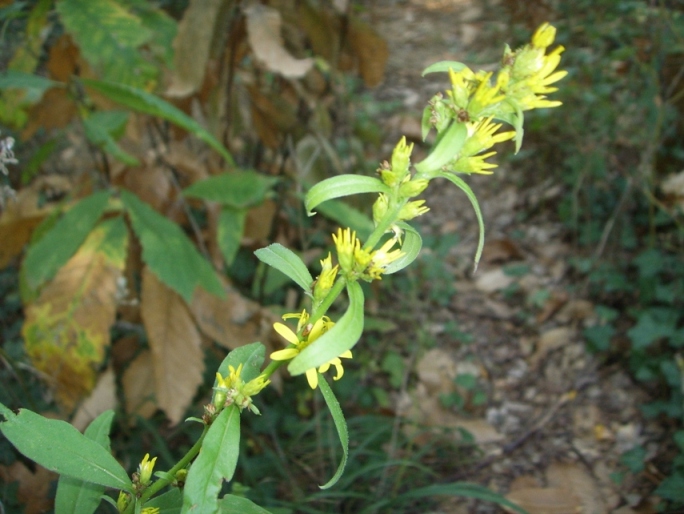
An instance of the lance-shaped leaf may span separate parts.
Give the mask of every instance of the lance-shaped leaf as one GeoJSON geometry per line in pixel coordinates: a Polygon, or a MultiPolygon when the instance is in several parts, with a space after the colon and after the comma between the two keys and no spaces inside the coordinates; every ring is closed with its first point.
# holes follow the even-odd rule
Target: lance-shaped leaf
{"type": "Polygon", "coordinates": [[[404,232],[404,240],[401,249],[404,254],[398,259],[389,264],[383,274],[392,274],[403,269],[412,263],[418,256],[422,247],[422,239],[419,233],[411,226],[404,222],[397,223],[398,225],[404,232]]]}
{"type": "Polygon", "coordinates": [[[104,360],[110,341],[110,328],[115,320],[117,301],[117,285],[125,265],[128,233],[124,219],[120,216],[104,220],[96,226],[78,251],[59,271],[53,280],[42,289],[39,297],[26,305],[24,324],[22,328],[26,350],[36,368],[51,379],[57,397],[63,407],[69,411],[94,388],[98,369],[104,360]]]}
{"type": "Polygon", "coordinates": [[[180,488],[172,488],[165,493],[155,497],[145,503],[145,507],[150,507],[159,508],[159,512],[156,514],[180,514],[182,503],[182,494],[180,488]]]}
{"type": "Polygon", "coordinates": [[[99,443],[85,436],[68,423],[60,420],[48,419],[26,409],[20,409],[17,415],[4,405],[0,403],[0,412],[7,420],[0,423],[0,431],[23,455],[46,468],[59,474],[92,483],[128,491],[132,491],[132,483],[126,472],[112,455],[99,443]]]}
{"type": "Polygon", "coordinates": [[[240,415],[238,406],[232,405],[225,408],[212,423],[206,435],[199,455],[190,467],[184,489],[182,513],[191,512],[206,514],[212,514],[218,512],[218,496],[224,480],[228,481],[232,479],[236,467],[239,454],[240,428],[240,415]]]}
{"type": "Polygon", "coordinates": [[[288,369],[292,375],[303,374],[308,370],[322,365],[339,356],[346,351],[351,349],[358,341],[363,331],[364,313],[364,296],[361,286],[356,282],[351,282],[346,285],[349,298],[349,306],[346,312],[333,327],[295,357],[288,365],[288,369]]]}
{"type": "Polygon", "coordinates": [[[287,248],[275,242],[267,247],[256,250],[255,254],[259,260],[283,273],[301,287],[305,292],[310,293],[311,287],[313,282],[313,278],[302,260],[293,252],[287,248]]]}
{"type": "MultiPolygon", "coordinates": [[[[58,482],[57,491],[55,499],[55,514],[70,514],[74,513],[85,514],[91,514],[96,510],[101,501],[101,497],[105,490],[103,486],[64,476],[61,476],[58,482]]],[[[100,444],[106,451],[110,449],[109,434],[115,411],[109,410],[104,412],[91,422],[84,432],[85,437],[100,444]]]]}
{"type": "Polygon", "coordinates": [[[456,72],[461,70],[467,66],[461,62],[455,61],[440,61],[429,66],[423,70],[421,76],[424,76],[430,73],[441,72],[447,72],[451,69],[456,72]]]}
{"type": "Polygon", "coordinates": [[[239,251],[247,216],[247,209],[235,209],[225,206],[219,214],[216,233],[218,246],[225,261],[226,265],[230,266],[234,261],[239,251]]]}
{"type": "Polygon", "coordinates": [[[144,261],[163,283],[180,294],[189,304],[196,286],[201,286],[207,291],[223,298],[224,294],[222,285],[211,265],[200,254],[187,238],[179,226],[158,213],[132,193],[122,190],[121,198],[129,214],[133,228],[142,245],[144,261]]]}
{"type": "Polygon", "coordinates": [[[171,104],[156,96],[141,89],[117,83],[90,79],[82,79],[85,85],[102,94],[114,101],[137,111],[164,119],[190,132],[205,142],[222,156],[230,165],[234,165],[232,157],[222,144],[193,119],[171,104]]]}
{"type": "Polygon", "coordinates": [[[100,111],[94,113],[83,120],[84,131],[86,136],[90,141],[122,162],[131,166],[135,166],[139,164],[138,159],[124,151],[122,148],[117,145],[116,140],[122,135],[128,120],[128,112],[122,111],[100,111]]]}
{"type": "Polygon", "coordinates": [[[357,209],[340,200],[331,200],[319,205],[317,209],[320,213],[342,226],[350,228],[357,233],[360,240],[366,240],[374,230],[374,223],[370,217],[357,209]]]}
{"type": "Polygon", "coordinates": [[[14,70],[7,70],[0,74],[0,89],[14,88],[27,90],[30,96],[35,96],[39,98],[47,89],[54,87],[63,87],[64,84],[46,78],[41,76],[14,70]]]}
{"type": "Polygon", "coordinates": [[[270,514],[271,511],[264,509],[247,498],[230,494],[226,494],[221,500],[219,504],[219,510],[220,514],[270,514]]]}
{"type": "Polygon", "coordinates": [[[415,169],[421,174],[433,176],[445,165],[455,158],[462,148],[467,136],[467,129],[465,124],[457,121],[453,121],[440,137],[429,155],[422,161],[415,165],[415,169]]]}
{"type": "Polygon", "coordinates": [[[314,216],[313,209],[325,201],[346,196],[363,193],[389,193],[389,187],[376,177],[346,174],[329,178],[319,182],[310,189],[306,195],[305,202],[306,209],[309,216],[314,216]]]}
{"type": "Polygon", "coordinates": [[[159,407],[163,409],[174,425],[181,420],[196,391],[197,387],[201,384],[204,367],[204,357],[201,347],[201,338],[196,325],[186,305],[178,294],[168,289],[149,269],[145,268],[142,275],[141,313],[152,353],[155,382],[155,392],[159,407]]]}
{"type": "Polygon", "coordinates": [[[216,202],[236,209],[250,207],[262,202],[271,188],[277,183],[278,179],[261,174],[254,171],[238,171],[217,175],[194,183],[183,191],[183,195],[216,202]]]}
{"type": "Polygon", "coordinates": [[[27,286],[32,290],[39,288],[44,282],[53,278],[55,274],[75,252],[91,231],[104,211],[109,197],[109,192],[102,191],[82,199],[75,205],[35,244],[30,247],[22,266],[22,273],[25,278],[27,286]]]}
{"type": "Polygon", "coordinates": [[[479,231],[479,239],[475,257],[474,258],[474,272],[476,271],[482,254],[484,244],[485,230],[482,213],[476,196],[472,190],[464,180],[454,174],[445,172],[438,175],[449,180],[463,191],[471,202],[478,221],[479,231]]]}
{"type": "Polygon", "coordinates": [[[348,451],[349,439],[347,425],[340,405],[329,385],[323,376],[319,374],[319,388],[325,400],[334,422],[343,451],[343,455],[336,472],[332,478],[325,484],[319,487],[322,489],[327,489],[335,485],[342,475],[344,471],[348,457],[348,451]]]}

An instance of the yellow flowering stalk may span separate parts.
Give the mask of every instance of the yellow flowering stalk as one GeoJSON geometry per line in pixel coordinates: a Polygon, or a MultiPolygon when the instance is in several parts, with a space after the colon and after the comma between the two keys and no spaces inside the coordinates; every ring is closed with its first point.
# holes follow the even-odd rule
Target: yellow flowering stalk
{"type": "MultiPolygon", "coordinates": [[[[287,348],[273,352],[269,357],[274,361],[286,361],[291,360],[335,325],[327,316],[323,316],[312,325],[307,323],[310,315],[304,310],[300,313],[291,313],[283,315],[283,319],[298,318],[297,334],[286,325],[278,322],[273,325],[275,330],[290,344],[287,348]]],[[[311,368],[305,372],[309,386],[314,390],[318,385],[318,372],[323,373],[327,372],[331,366],[335,366],[336,372],[333,380],[338,380],[345,374],[340,358],[352,358],[351,350],[347,350],[337,357],[322,365],[317,368],[311,368]]]]}

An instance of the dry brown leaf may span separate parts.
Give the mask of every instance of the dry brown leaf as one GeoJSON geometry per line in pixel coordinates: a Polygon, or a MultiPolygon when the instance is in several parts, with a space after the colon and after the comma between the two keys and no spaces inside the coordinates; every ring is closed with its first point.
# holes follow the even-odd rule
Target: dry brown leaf
{"type": "Polygon", "coordinates": [[[560,290],[562,291],[553,291],[542,307],[541,311],[536,315],[536,322],[540,325],[555,315],[567,302],[569,298],[567,292],[560,290]]]}
{"type": "Polygon", "coordinates": [[[168,206],[172,199],[173,193],[173,188],[166,170],[161,166],[148,166],[144,167],[127,168],[115,178],[113,185],[121,186],[133,192],[142,200],[150,205],[157,211],[161,213],[165,213],[168,206]]]}
{"type": "Polygon", "coordinates": [[[51,77],[55,80],[63,82],[67,82],[76,69],[79,62],[80,53],[78,47],[73,42],[68,34],[63,34],[58,39],[50,48],[47,67],[51,77]]]}
{"type": "Polygon", "coordinates": [[[149,269],[145,267],[142,278],[141,311],[144,325],[147,332],[150,346],[152,352],[156,395],[159,407],[166,413],[172,424],[176,424],[180,421],[202,381],[204,367],[200,336],[192,317],[181,297],[162,283],[149,269]]]}
{"type": "Polygon", "coordinates": [[[496,269],[480,273],[479,272],[475,282],[475,287],[479,290],[486,293],[491,293],[506,288],[514,282],[514,278],[505,274],[502,268],[498,268],[496,269]]]}
{"type": "Polygon", "coordinates": [[[50,511],[53,506],[53,500],[50,498],[51,484],[56,478],[56,474],[40,466],[36,466],[35,474],[20,461],[16,461],[9,466],[0,465],[0,480],[6,484],[17,482],[19,483],[17,494],[17,498],[20,503],[24,505],[24,514],[38,514],[50,511]]]}
{"type": "Polygon", "coordinates": [[[580,501],[582,514],[607,514],[607,509],[602,498],[602,494],[595,480],[588,472],[586,468],[576,463],[555,463],[548,467],[546,474],[548,482],[550,486],[569,488],[577,499],[580,501]]]}
{"type": "Polygon", "coordinates": [[[28,242],[35,227],[54,209],[54,203],[41,201],[47,193],[56,194],[59,199],[71,189],[71,185],[68,179],[62,176],[54,175],[47,175],[36,179],[31,185],[20,190],[17,194],[15,199],[7,202],[4,210],[0,216],[0,259],[0,268],[5,267],[13,257],[17,256],[28,242]]]}
{"type": "Polygon", "coordinates": [[[247,27],[248,40],[257,60],[266,66],[269,70],[289,78],[302,78],[313,65],[313,59],[309,58],[301,59],[294,58],[283,46],[281,35],[281,17],[279,12],[275,9],[259,4],[254,4],[244,9],[247,27]]]}
{"type": "Polygon", "coordinates": [[[259,205],[254,207],[249,210],[246,217],[243,237],[246,245],[265,243],[271,234],[273,221],[277,211],[277,206],[275,202],[267,199],[259,205]]]}
{"type": "Polygon", "coordinates": [[[71,411],[78,402],[94,388],[96,376],[95,369],[103,362],[106,350],[110,343],[110,328],[114,321],[117,303],[117,281],[121,277],[125,259],[125,239],[117,239],[117,245],[123,240],[124,245],[120,252],[112,252],[106,247],[113,225],[99,224],[89,235],[78,251],[57,273],[54,279],[44,287],[37,300],[27,305],[25,309],[25,320],[22,330],[27,352],[36,368],[51,380],[56,390],[56,397],[67,411],[71,411]]]}
{"type": "Polygon", "coordinates": [[[125,407],[127,414],[140,416],[145,419],[149,419],[153,415],[157,408],[155,400],[155,384],[154,375],[151,371],[153,367],[153,360],[151,352],[147,351],[143,351],[131,363],[122,375],[122,383],[125,400],[125,407]]]}
{"type": "Polygon", "coordinates": [[[421,383],[425,384],[428,390],[436,394],[448,394],[454,390],[454,380],[457,374],[457,363],[451,354],[440,348],[434,348],[425,353],[416,366],[416,370],[421,383]]]}
{"type": "Polygon", "coordinates": [[[524,256],[517,244],[512,240],[508,238],[501,238],[497,239],[492,239],[487,241],[484,246],[481,261],[482,263],[495,264],[493,263],[500,264],[515,260],[523,259],[524,256]]]}
{"type": "Polygon", "coordinates": [[[116,408],[116,390],[115,375],[112,368],[108,368],[99,378],[95,387],[90,395],[79,407],[70,423],[80,431],[83,431],[90,423],[94,419],[100,414],[107,410],[116,408]]]}
{"type": "Polygon", "coordinates": [[[339,52],[340,38],[340,26],[339,17],[336,17],[320,9],[316,9],[310,2],[300,2],[298,6],[298,24],[307,36],[314,54],[322,57],[329,62],[334,63],[339,52]]]}
{"type": "Polygon", "coordinates": [[[216,23],[223,0],[191,0],[178,25],[177,33],[173,42],[174,54],[174,67],[171,77],[171,83],[165,94],[174,97],[184,97],[197,92],[202,85],[209,56],[216,23]]]}
{"type": "Polygon", "coordinates": [[[359,71],[366,86],[370,87],[374,87],[380,84],[384,77],[385,68],[389,55],[389,51],[387,43],[369,24],[357,19],[352,19],[349,28],[349,40],[358,61],[359,71]]]}
{"type": "Polygon", "coordinates": [[[572,343],[575,337],[575,330],[570,327],[558,327],[547,331],[540,335],[535,353],[530,358],[530,364],[533,368],[537,368],[543,359],[551,352],[559,349],[572,343]]]}
{"type": "MultiPolygon", "coordinates": [[[[535,488],[519,489],[508,494],[506,498],[524,509],[530,514],[578,514],[583,513],[580,500],[569,489],[558,487],[543,488],[539,487],[535,488]]],[[[513,512],[511,509],[505,509],[509,512],[513,512]]]]}
{"type": "Polygon", "coordinates": [[[53,88],[47,90],[39,102],[31,107],[29,114],[29,120],[20,137],[24,140],[31,138],[39,129],[47,130],[65,127],[72,119],[76,113],[76,105],[64,88],[53,88]]]}

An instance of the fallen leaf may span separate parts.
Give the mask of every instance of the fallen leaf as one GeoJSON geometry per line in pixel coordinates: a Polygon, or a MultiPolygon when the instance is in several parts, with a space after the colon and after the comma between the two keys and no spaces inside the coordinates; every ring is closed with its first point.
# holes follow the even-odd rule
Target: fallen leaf
{"type": "Polygon", "coordinates": [[[364,82],[367,87],[374,87],[380,84],[384,77],[385,68],[389,55],[389,51],[387,43],[372,26],[356,18],[352,18],[349,28],[348,38],[358,61],[359,71],[364,82]]]}
{"type": "Polygon", "coordinates": [[[514,260],[519,260],[524,258],[524,256],[520,249],[514,241],[508,238],[500,238],[498,239],[492,239],[487,241],[484,246],[481,261],[482,263],[495,264],[502,264],[514,260]]]}
{"type": "Polygon", "coordinates": [[[246,20],[248,40],[256,58],[271,71],[278,73],[288,78],[302,78],[313,65],[313,58],[298,59],[292,56],[283,46],[281,38],[281,17],[279,12],[275,9],[259,4],[254,4],[244,9],[246,20]]]}
{"type": "Polygon", "coordinates": [[[438,394],[448,394],[454,390],[454,380],[457,374],[457,363],[451,354],[440,348],[433,348],[425,353],[416,366],[416,370],[420,382],[424,384],[431,393],[438,394]]]}
{"type": "Polygon", "coordinates": [[[509,286],[514,282],[515,278],[505,274],[502,268],[498,268],[490,271],[479,273],[475,281],[475,287],[481,291],[487,293],[492,293],[499,290],[504,289],[509,286]]]}
{"type": "MultiPolygon", "coordinates": [[[[582,513],[580,500],[568,489],[559,487],[555,487],[545,488],[538,487],[534,488],[519,489],[508,494],[506,498],[519,506],[525,510],[530,514],[575,514],[582,513]]],[[[507,512],[514,512],[507,508],[507,512]]]]}
{"type": "Polygon", "coordinates": [[[595,480],[585,467],[576,463],[555,463],[550,465],[546,472],[548,482],[550,486],[569,488],[575,497],[580,500],[582,514],[607,514],[607,509],[602,498],[602,494],[595,480]]]}
{"type": "Polygon", "coordinates": [[[171,82],[166,92],[167,96],[178,97],[184,97],[197,92],[202,85],[214,35],[219,12],[223,4],[223,0],[191,0],[178,25],[177,33],[173,42],[174,56],[174,66],[171,76],[171,82]]]}
{"type": "Polygon", "coordinates": [[[115,409],[116,405],[116,384],[114,371],[109,367],[105,372],[101,374],[95,387],[88,398],[79,406],[71,422],[72,425],[82,432],[90,423],[94,419],[103,412],[110,409],[115,409]]]}
{"type": "Polygon", "coordinates": [[[184,414],[202,381],[204,366],[200,335],[188,309],[180,296],[165,285],[146,267],[142,275],[141,313],[152,353],[156,396],[159,408],[163,410],[174,425],[183,419],[184,414]]]}
{"type": "Polygon", "coordinates": [[[570,327],[558,327],[547,331],[540,335],[535,353],[530,358],[530,364],[532,368],[537,368],[543,359],[551,352],[561,348],[573,342],[576,334],[575,330],[570,327]]]}
{"type": "Polygon", "coordinates": [[[30,470],[26,465],[19,461],[16,461],[9,466],[0,465],[0,480],[6,484],[15,482],[19,483],[17,494],[17,498],[20,503],[24,505],[24,514],[38,514],[50,511],[53,506],[53,501],[49,496],[52,482],[56,479],[57,475],[40,466],[36,467],[35,473],[30,470]]]}

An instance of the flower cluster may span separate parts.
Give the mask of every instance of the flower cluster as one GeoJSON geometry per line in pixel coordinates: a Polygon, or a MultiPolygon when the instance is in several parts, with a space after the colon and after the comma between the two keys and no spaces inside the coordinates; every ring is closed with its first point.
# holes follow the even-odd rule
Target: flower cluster
{"type": "Polygon", "coordinates": [[[397,236],[391,238],[384,243],[382,247],[374,251],[365,250],[361,246],[360,240],[356,237],[356,233],[347,228],[338,230],[337,234],[332,234],[336,249],[340,266],[344,275],[369,281],[379,280],[389,264],[401,257],[404,253],[399,249],[391,250],[398,242],[397,236]]]}
{"type": "MultiPolygon", "coordinates": [[[[308,323],[310,315],[304,310],[300,313],[292,313],[283,315],[283,319],[299,319],[296,332],[292,331],[288,326],[282,323],[274,323],[274,329],[290,344],[287,348],[271,353],[270,358],[275,361],[285,361],[293,358],[332,328],[335,324],[326,315],[312,324],[308,323]]],[[[333,365],[337,371],[334,380],[338,380],[345,374],[340,358],[352,358],[352,351],[348,350],[337,357],[318,367],[307,370],[305,374],[310,387],[314,390],[318,385],[318,373],[326,373],[333,365]]]]}
{"type": "Polygon", "coordinates": [[[236,404],[241,410],[248,408],[255,414],[260,414],[258,408],[253,404],[252,397],[256,395],[270,383],[262,374],[246,383],[242,377],[243,365],[242,363],[236,368],[229,365],[229,372],[224,378],[220,373],[216,372],[216,385],[214,388],[215,392],[213,402],[214,407],[219,409],[226,405],[236,404]]]}
{"type": "Polygon", "coordinates": [[[423,115],[424,129],[434,128],[440,136],[453,123],[464,123],[468,132],[463,146],[442,169],[449,172],[470,174],[474,173],[489,174],[496,165],[485,160],[497,153],[488,149],[497,143],[517,137],[517,145],[523,136],[513,131],[496,133],[502,124],[492,123],[493,118],[517,126],[521,125],[523,112],[531,109],[556,107],[561,105],[560,101],[546,99],[547,95],[558,90],[552,85],[566,76],[568,71],[556,71],[564,48],[560,45],[547,54],[547,49],[555,40],[556,28],[546,23],[537,29],[530,43],[514,51],[506,46],[502,61],[502,66],[493,81],[493,72],[473,71],[465,65],[449,69],[451,88],[445,95],[439,94],[432,98],[423,115]]]}

